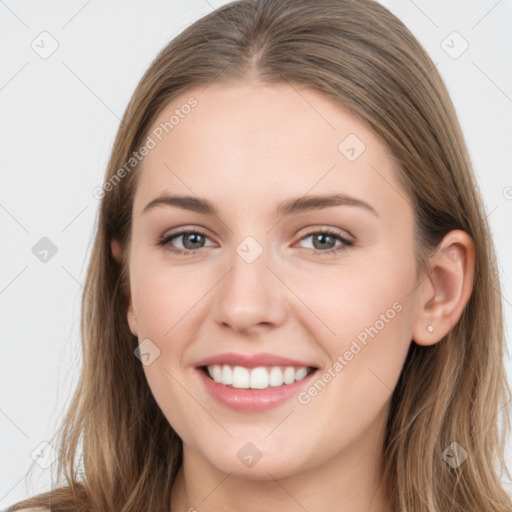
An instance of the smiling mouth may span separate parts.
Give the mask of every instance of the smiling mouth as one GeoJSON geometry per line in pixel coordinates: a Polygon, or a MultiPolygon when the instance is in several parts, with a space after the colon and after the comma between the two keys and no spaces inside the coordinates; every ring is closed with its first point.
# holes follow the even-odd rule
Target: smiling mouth
{"type": "Polygon", "coordinates": [[[273,366],[248,368],[241,366],[237,366],[225,364],[223,365],[211,365],[199,367],[207,377],[219,384],[224,385],[228,387],[242,389],[256,389],[260,390],[275,387],[285,386],[301,380],[317,370],[316,367],[273,366]]]}

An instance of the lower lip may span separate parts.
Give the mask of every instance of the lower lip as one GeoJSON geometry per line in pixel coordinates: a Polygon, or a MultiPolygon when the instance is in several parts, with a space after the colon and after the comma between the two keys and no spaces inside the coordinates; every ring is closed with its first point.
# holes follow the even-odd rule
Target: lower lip
{"type": "Polygon", "coordinates": [[[234,388],[218,383],[206,376],[202,369],[197,369],[204,384],[206,389],[215,400],[221,404],[235,410],[246,412],[259,412],[271,409],[280,405],[298,394],[310,381],[317,371],[311,373],[301,380],[290,384],[273,387],[269,387],[265,389],[252,389],[234,388]]]}

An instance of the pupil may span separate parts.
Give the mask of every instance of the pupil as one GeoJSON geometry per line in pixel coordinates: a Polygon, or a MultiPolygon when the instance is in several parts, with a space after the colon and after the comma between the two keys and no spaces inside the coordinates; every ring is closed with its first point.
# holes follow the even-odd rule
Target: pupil
{"type": "MultiPolygon", "coordinates": [[[[187,245],[191,245],[186,243],[185,242],[188,241],[188,240],[196,238],[195,244],[196,243],[200,243],[200,239],[199,242],[197,239],[201,237],[202,237],[202,235],[197,233],[191,233],[184,237],[184,239],[184,246],[188,249],[194,249],[198,247],[187,247],[187,245]]],[[[192,241],[192,244],[194,244],[194,241],[192,241]]]]}
{"type": "Polygon", "coordinates": [[[332,241],[333,237],[332,236],[323,234],[319,234],[314,238],[315,242],[316,240],[320,240],[321,242],[320,248],[325,248],[325,240],[326,238],[330,238],[332,241]],[[323,246],[321,245],[324,244],[323,246]]]}

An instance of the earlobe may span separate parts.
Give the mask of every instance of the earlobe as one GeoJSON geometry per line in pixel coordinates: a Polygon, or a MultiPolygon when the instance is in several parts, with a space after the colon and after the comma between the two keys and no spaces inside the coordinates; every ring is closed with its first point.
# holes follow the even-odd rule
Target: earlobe
{"type": "Polygon", "coordinates": [[[419,287],[417,309],[413,333],[413,340],[419,345],[432,345],[440,341],[458,321],[471,295],[474,277],[475,251],[472,239],[465,231],[455,230],[447,234],[443,239],[436,252],[430,259],[430,270],[419,287]]]}
{"type": "Polygon", "coordinates": [[[120,265],[122,260],[121,247],[119,241],[115,239],[114,238],[111,242],[111,251],[114,258],[120,265]]]}
{"type": "MultiPolygon", "coordinates": [[[[127,320],[130,330],[134,336],[137,336],[137,324],[136,317],[132,302],[131,293],[130,287],[127,281],[123,286],[123,290],[126,296],[128,302],[127,315],[127,320]]],[[[111,242],[111,251],[114,258],[120,266],[122,265],[123,257],[121,246],[118,240],[114,239],[111,242]]]]}
{"type": "Polygon", "coordinates": [[[130,295],[128,299],[129,303],[127,311],[127,320],[130,330],[134,336],[138,336],[137,325],[137,321],[135,313],[130,295]]]}

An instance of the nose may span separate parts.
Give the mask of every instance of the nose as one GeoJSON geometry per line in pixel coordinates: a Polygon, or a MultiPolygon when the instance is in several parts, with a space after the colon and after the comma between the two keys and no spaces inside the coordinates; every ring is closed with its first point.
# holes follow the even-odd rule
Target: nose
{"type": "Polygon", "coordinates": [[[249,334],[254,331],[274,328],[284,323],[287,312],[286,288],[269,265],[272,266],[265,250],[253,261],[242,252],[239,253],[235,251],[230,261],[231,265],[230,269],[216,288],[216,295],[212,310],[215,321],[224,328],[228,327],[238,333],[249,334]]]}

